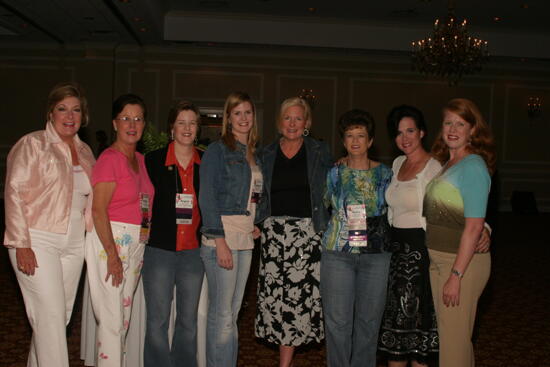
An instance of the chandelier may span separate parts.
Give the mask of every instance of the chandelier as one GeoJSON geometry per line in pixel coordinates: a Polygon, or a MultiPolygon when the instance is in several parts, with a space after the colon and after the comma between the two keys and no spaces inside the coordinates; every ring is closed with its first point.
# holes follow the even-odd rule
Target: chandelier
{"type": "Polygon", "coordinates": [[[422,73],[448,79],[450,85],[456,85],[463,75],[472,74],[481,70],[482,66],[488,59],[488,46],[487,41],[469,36],[467,30],[467,22],[465,18],[461,23],[455,16],[454,11],[453,1],[449,0],[448,5],[448,15],[442,23],[438,18],[434,24],[433,34],[422,40],[412,42],[412,65],[413,69],[422,73]]]}

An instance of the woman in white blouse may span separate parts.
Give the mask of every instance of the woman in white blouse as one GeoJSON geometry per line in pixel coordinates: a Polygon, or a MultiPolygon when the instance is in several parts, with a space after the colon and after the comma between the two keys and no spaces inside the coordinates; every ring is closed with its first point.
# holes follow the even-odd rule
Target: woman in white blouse
{"type": "Polygon", "coordinates": [[[395,251],[391,260],[386,308],[380,333],[379,350],[388,357],[388,367],[406,366],[410,359],[412,366],[425,366],[430,353],[438,352],[438,340],[436,320],[429,279],[429,257],[424,241],[426,223],[422,215],[423,198],[426,185],[440,170],[442,166],[422,147],[422,138],[427,134],[426,126],[422,113],[416,108],[403,105],[393,109],[388,116],[388,130],[395,139],[396,145],[405,154],[396,158],[393,163],[393,178],[386,192],[386,198],[388,205],[388,218],[391,225],[391,240],[395,251]]]}

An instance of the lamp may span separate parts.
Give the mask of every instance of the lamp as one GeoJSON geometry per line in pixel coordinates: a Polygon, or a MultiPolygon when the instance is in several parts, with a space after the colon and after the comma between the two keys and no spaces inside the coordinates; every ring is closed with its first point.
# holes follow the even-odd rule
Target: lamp
{"type": "Polygon", "coordinates": [[[313,90],[311,89],[302,89],[299,95],[299,97],[307,102],[312,110],[314,109],[315,104],[316,100],[316,96],[313,94],[313,90]]]}
{"type": "Polygon", "coordinates": [[[465,18],[461,23],[454,14],[454,0],[448,0],[448,14],[444,21],[435,20],[433,32],[427,38],[417,41],[412,42],[412,68],[424,74],[434,75],[448,80],[450,85],[456,85],[463,75],[468,74],[472,74],[481,70],[482,66],[488,59],[488,45],[487,41],[469,36],[467,30],[467,22],[465,18]]]}
{"type": "Polygon", "coordinates": [[[542,113],[542,98],[538,97],[530,97],[528,98],[527,107],[527,112],[528,116],[531,121],[539,117],[542,113]]]}

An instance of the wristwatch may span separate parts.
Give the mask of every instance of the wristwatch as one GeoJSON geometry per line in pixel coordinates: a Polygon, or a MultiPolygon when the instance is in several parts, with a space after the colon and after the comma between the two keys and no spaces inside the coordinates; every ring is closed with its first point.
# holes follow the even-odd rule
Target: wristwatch
{"type": "Polygon", "coordinates": [[[451,271],[451,274],[455,275],[460,278],[463,278],[464,274],[459,271],[458,270],[453,268],[451,271]]]}

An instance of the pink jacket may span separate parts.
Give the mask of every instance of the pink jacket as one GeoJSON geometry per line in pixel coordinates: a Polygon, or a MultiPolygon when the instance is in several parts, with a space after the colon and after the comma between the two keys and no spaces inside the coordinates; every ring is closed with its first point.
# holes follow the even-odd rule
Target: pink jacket
{"type": "MultiPolygon", "coordinates": [[[[6,181],[4,194],[5,206],[5,230],[4,245],[8,247],[18,248],[31,247],[29,228],[47,231],[55,233],[67,233],[71,206],[73,186],[73,173],[70,149],[68,145],[62,142],[51,123],[46,123],[46,130],[36,131],[28,134],[21,138],[11,149],[7,159],[6,181]]],[[[75,136],[74,140],[80,164],[90,179],[95,159],[89,146],[75,136]]],[[[85,212],[86,228],[89,232],[93,226],[91,214],[92,195],[89,195],[85,212]]]]}

